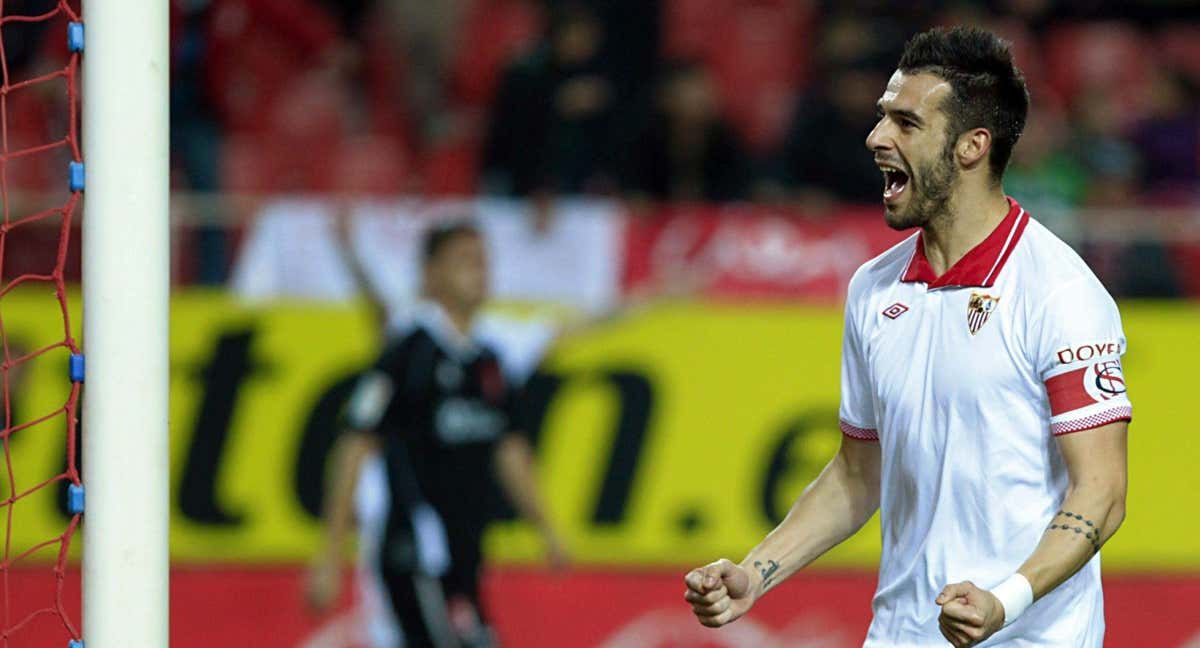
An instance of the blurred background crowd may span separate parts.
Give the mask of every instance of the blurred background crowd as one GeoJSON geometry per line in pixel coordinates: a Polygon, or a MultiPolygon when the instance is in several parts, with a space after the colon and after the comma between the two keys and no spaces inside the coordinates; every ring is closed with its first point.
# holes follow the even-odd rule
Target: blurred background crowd
{"type": "MultiPolygon", "coordinates": [[[[172,0],[172,163],[175,188],[200,194],[340,193],[516,196],[542,203],[567,194],[627,198],[635,207],[664,202],[799,204],[809,213],[847,204],[878,204],[882,180],[862,143],[875,117],[874,105],[909,35],[932,24],[969,23],[990,27],[1012,41],[1030,84],[1034,109],[1006,180],[1006,190],[1066,236],[1081,225],[1078,209],[1196,206],[1200,196],[1200,7],[1187,2],[1109,3],[1038,0],[892,3],[769,0],[172,0]]],[[[61,34],[42,23],[5,24],[4,50],[11,75],[26,76],[62,57],[61,34]]],[[[66,118],[65,93],[43,92],[9,96],[9,141],[40,141],[66,118]]],[[[227,227],[199,228],[185,280],[219,284],[226,279],[236,238],[227,227]]],[[[1113,288],[1126,294],[1173,295],[1187,290],[1160,249],[1136,250],[1134,263],[1164,268],[1113,288]]],[[[57,185],[58,169],[47,163],[25,165],[8,182],[33,190],[57,185]]],[[[180,206],[195,223],[229,223],[229,204],[195,201],[180,206]]],[[[36,14],[55,5],[56,0],[17,0],[7,12],[36,14]]],[[[1129,261],[1100,254],[1094,263],[1129,261]]]]}

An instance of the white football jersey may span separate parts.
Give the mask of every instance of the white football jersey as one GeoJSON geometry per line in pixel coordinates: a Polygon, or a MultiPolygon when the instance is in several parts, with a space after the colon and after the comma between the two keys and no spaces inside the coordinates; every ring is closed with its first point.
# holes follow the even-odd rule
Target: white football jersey
{"type": "MultiPolygon", "coordinates": [[[[1120,361],[1126,345],[1116,304],[1079,256],[1010,199],[1011,210],[995,231],[940,277],[933,276],[919,232],[861,267],[851,281],[846,309],[840,416],[843,433],[856,439],[879,440],[882,457],[881,515],[883,551],[866,647],[946,646],[936,621],[941,610],[934,600],[945,585],[968,580],[987,590],[999,584],[1029,558],[1062,502],[1069,479],[1054,437],[1132,418],[1120,361]]],[[[1104,629],[1099,553],[1086,566],[1031,607],[1017,620],[981,646],[1101,648],[1104,629]]]]}

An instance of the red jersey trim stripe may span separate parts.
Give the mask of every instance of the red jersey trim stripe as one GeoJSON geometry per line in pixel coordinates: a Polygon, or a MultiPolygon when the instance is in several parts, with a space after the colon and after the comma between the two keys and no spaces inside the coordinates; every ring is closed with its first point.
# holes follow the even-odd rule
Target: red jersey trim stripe
{"type": "Polygon", "coordinates": [[[839,425],[840,429],[844,435],[854,439],[868,441],[878,441],[879,439],[877,431],[873,429],[862,428],[848,424],[844,421],[839,421],[839,425]]]}
{"type": "Polygon", "coordinates": [[[1128,406],[1120,406],[1103,412],[1079,419],[1051,424],[1051,431],[1054,437],[1095,428],[1119,421],[1130,421],[1132,417],[1132,408],[1128,406]]]}
{"type": "Polygon", "coordinates": [[[1001,254],[983,281],[983,287],[989,287],[993,286],[995,282],[995,278],[999,271],[1006,263],[1029,220],[1025,211],[1022,207],[1017,216],[1016,223],[1010,231],[1001,254]]]}

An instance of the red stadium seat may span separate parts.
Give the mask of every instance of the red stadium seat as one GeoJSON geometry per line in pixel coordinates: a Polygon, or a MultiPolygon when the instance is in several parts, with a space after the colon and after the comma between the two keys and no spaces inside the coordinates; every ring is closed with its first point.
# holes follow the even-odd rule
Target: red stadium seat
{"type": "Polygon", "coordinates": [[[1148,77],[1148,71],[1155,61],[1154,51],[1141,33],[1128,24],[1115,23],[1090,23],[1061,27],[1051,31],[1046,40],[1046,64],[1049,84],[1063,97],[1074,97],[1087,88],[1099,85],[1121,88],[1120,92],[1123,97],[1134,98],[1139,94],[1131,89],[1142,85],[1148,77]]]}
{"type": "Polygon", "coordinates": [[[220,172],[221,184],[223,190],[236,194],[262,193],[280,189],[278,185],[278,170],[274,153],[267,138],[250,135],[236,135],[227,138],[223,146],[220,172]]]}
{"type": "Polygon", "coordinates": [[[398,139],[368,135],[349,139],[343,142],[337,154],[329,159],[331,164],[326,166],[326,172],[332,180],[334,191],[353,194],[392,195],[406,192],[412,186],[410,155],[398,139]]]}
{"type": "Polygon", "coordinates": [[[708,59],[721,92],[728,115],[752,147],[762,150],[770,148],[785,132],[796,92],[808,73],[801,50],[806,46],[805,29],[809,16],[794,4],[759,1],[743,1],[728,23],[722,27],[722,38],[708,51],[708,59]]]}
{"type": "MultiPolygon", "coordinates": [[[[14,153],[62,140],[66,135],[65,126],[59,126],[50,118],[54,108],[38,88],[26,87],[7,94],[5,115],[7,134],[7,151],[14,153]]],[[[66,147],[12,158],[4,165],[3,172],[9,188],[38,191],[66,189],[66,167],[69,157],[66,147]]],[[[60,86],[47,84],[57,91],[60,86]]]]}
{"type": "Polygon", "coordinates": [[[1200,83],[1200,25],[1194,24],[1176,24],[1165,28],[1158,34],[1156,41],[1165,60],[1185,71],[1191,79],[1200,83]]]}
{"type": "Polygon", "coordinates": [[[270,117],[267,111],[275,97],[296,77],[316,67],[323,48],[330,46],[337,37],[337,29],[330,16],[311,0],[213,0],[208,21],[208,56],[205,62],[208,91],[225,126],[234,131],[260,130],[270,117]]]}
{"type": "Polygon", "coordinates": [[[369,132],[385,134],[390,137],[400,137],[412,142],[411,117],[403,89],[404,63],[398,49],[393,42],[396,33],[381,20],[368,20],[364,26],[362,76],[366,86],[366,99],[369,112],[369,132]]]}
{"type": "Polygon", "coordinates": [[[320,74],[307,74],[294,80],[278,94],[271,106],[270,119],[263,133],[266,137],[264,141],[276,158],[277,179],[275,185],[291,190],[310,191],[329,191],[336,187],[336,179],[331,171],[331,160],[337,156],[346,130],[345,118],[350,101],[344,86],[320,74]]]}
{"type": "Polygon", "coordinates": [[[517,53],[533,44],[539,36],[541,25],[540,15],[535,4],[527,0],[476,0],[467,15],[459,35],[460,46],[452,75],[454,94],[458,101],[468,106],[482,106],[488,103],[504,67],[517,53]]]}
{"type": "Polygon", "coordinates": [[[427,194],[438,196],[461,196],[473,193],[476,189],[479,143],[476,138],[465,137],[458,140],[443,143],[430,150],[424,161],[424,189],[427,194]]]}
{"type": "Polygon", "coordinates": [[[298,77],[285,86],[270,105],[270,118],[267,125],[267,132],[278,137],[309,140],[335,140],[341,138],[345,130],[344,117],[347,113],[350,102],[345,86],[319,73],[298,77]]]}
{"type": "Polygon", "coordinates": [[[666,0],[664,8],[664,50],[669,58],[707,58],[710,50],[714,48],[714,44],[722,42],[717,37],[727,23],[728,18],[736,11],[738,0],[666,0]]]}

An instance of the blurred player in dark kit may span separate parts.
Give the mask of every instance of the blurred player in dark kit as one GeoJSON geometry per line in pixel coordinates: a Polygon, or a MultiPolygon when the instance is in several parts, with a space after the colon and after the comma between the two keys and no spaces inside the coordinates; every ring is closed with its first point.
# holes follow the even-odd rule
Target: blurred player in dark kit
{"type": "Polygon", "coordinates": [[[497,644],[483,617],[479,596],[480,544],[492,492],[497,480],[517,511],[539,529],[553,563],[561,563],[565,552],[546,517],[534,475],[530,443],[518,429],[516,393],[507,382],[495,351],[477,335],[476,314],[487,298],[488,275],[486,250],[480,233],[471,225],[459,223],[435,228],[426,235],[422,251],[425,300],[414,309],[406,323],[391,330],[386,347],[372,369],[360,380],[347,408],[347,432],[341,436],[334,453],[333,477],[325,506],[326,544],[313,570],[309,595],[314,607],[326,608],[336,599],[344,537],[351,524],[354,489],[364,462],[372,455],[382,455],[387,467],[390,508],[379,546],[378,571],[408,647],[489,647],[497,644]]]}

